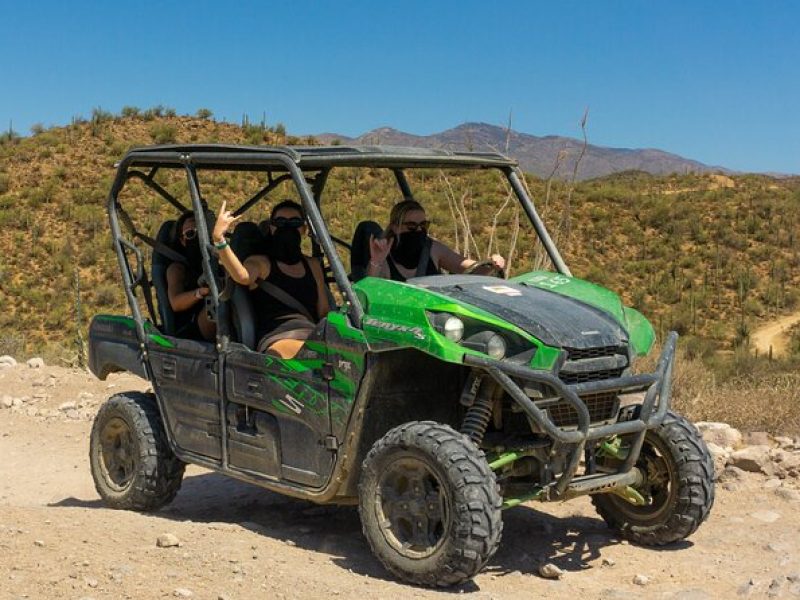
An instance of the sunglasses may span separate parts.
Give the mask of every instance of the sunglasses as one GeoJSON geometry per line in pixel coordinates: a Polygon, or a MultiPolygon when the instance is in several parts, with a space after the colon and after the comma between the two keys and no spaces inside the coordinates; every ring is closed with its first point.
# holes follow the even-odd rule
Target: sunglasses
{"type": "Polygon", "coordinates": [[[191,228],[184,231],[183,230],[182,237],[186,240],[193,240],[196,236],[197,238],[197,229],[193,228],[191,228]]]}
{"type": "Polygon", "coordinates": [[[424,220],[419,222],[411,221],[405,221],[401,224],[404,226],[411,232],[415,232],[419,230],[423,231],[427,231],[431,224],[431,220],[424,220]]]}
{"type": "Polygon", "coordinates": [[[270,220],[271,225],[277,228],[301,228],[304,224],[304,219],[301,217],[275,217],[270,220]]]}

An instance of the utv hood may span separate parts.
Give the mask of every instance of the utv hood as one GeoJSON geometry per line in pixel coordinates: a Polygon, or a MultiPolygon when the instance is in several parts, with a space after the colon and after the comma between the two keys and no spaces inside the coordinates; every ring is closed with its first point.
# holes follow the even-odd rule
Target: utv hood
{"type": "Polygon", "coordinates": [[[489,277],[445,275],[412,279],[415,285],[482,309],[524,330],[548,346],[574,348],[578,349],[626,345],[630,338],[620,322],[625,319],[622,305],[618,297],[610,291],[597,288],[603,292],[602,302],[590,303],[552,289],[537,287],[537,280],[505,280],[489,277]]]}

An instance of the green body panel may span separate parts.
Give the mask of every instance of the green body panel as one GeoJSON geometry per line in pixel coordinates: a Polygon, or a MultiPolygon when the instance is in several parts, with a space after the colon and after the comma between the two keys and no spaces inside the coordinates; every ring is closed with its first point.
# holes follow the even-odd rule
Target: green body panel
{"type": "MultiPolygon", "coordinates": [[[[144,329],[151,341],[162,347],[169,348],[175,347],[171,341],[160,334],[150,321],[144,321],[144,329]]],[[[110,315],[100,314],[94,318],[100,320],[105,320],[122,324],[133,330],[136,330],[136,322],[132,317],[116,315],[110,315]]]]}
{"type": "MultiPolygon", "coordinates": [[[[426,352],[449,362],[461,363],[465,353],[479,354],[445,338],[430,323],[425,312],[445,312],[485,322],[489,328],[513,332],[537,349],[530,364],[533,369],[551,370],[560,354],[560,349],[547,346],[520,328],[486,311],[438,293],[405,283],[368,277],[355,284],[354,288],[365,307],[364,332],[367,341],[373,349],[412,347],[426,352]]],[[[638,311],[624,306],[618,295],[609,290],[586,281],[556,273],[538,271],[516,276],[511,282],[533,286],[581,301],[610,315],[628,332],[633,351],[640,356],[646,355],[652,347],[655,337],[653,327],[638,311]]]]}
{"type": "Polygon", "coordinates": [[[452,363],[462,363],[464,354],[485,355],[464,347],[448,339],[436,331],[429,321],[426,312],[444,312],[484,322],[488,328],[512,332],[537,348],[531,367],[551,369],[559,354],[560,350],[549,348],[520,328],[499,318],[484,310],[432,291],[405,283],[384,279],[367,277],[354,286],[365,307],[363,327],[367,342],[376,350],[384,348],[388,343],[392,348],[403,347],[416,348],[452,363]]]}

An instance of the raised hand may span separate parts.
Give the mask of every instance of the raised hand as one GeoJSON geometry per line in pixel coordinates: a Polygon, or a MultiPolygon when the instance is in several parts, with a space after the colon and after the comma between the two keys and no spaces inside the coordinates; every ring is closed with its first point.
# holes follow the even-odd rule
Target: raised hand
{"type": "Polygon", "coordinates": [[[212,238],[215,243],[220,242],[224,239],[225,234],[233,223],[237,221],[242,216],[234,217],[231,211],[226,210],[226,201],[223,201],[213,229],[212,238]]]}
{"type": "Polygon", "coordinates": [[[505,267],[506,261],[501,255],[497,254],[492,254],[490,257],[491,262],[500,270],[503,270],[505,267]]]}
{"type": "Polygon", "coordinates": [[[385,260],[389,253],[391,248],[391,244],[390,240],[383,238],[377,238],[371,234],[370,239],[370,261],[376,265],[382,264],[385,260]]]}

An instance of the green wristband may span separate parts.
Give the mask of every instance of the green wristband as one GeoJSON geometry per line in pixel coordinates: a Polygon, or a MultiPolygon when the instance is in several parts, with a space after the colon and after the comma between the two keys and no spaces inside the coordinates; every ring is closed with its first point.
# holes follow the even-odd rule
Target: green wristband
{"type": "Polygon", "coordinates": [[[214,247],[218,250],[223,250],[229,246],[229,244],[227,240],[223,239],[223,241],[214,243],[214,247]]]}

